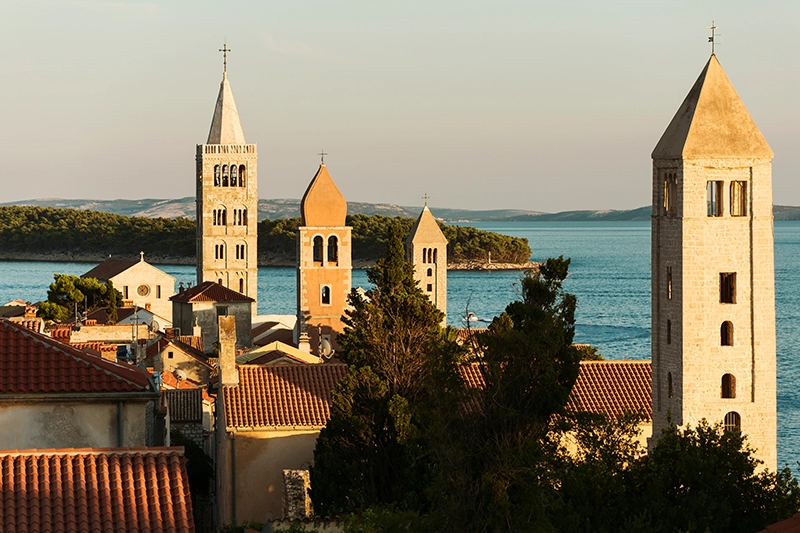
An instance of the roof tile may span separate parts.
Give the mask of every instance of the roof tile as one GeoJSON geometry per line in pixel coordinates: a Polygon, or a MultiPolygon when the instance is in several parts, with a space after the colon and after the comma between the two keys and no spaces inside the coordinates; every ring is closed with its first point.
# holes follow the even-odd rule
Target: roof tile
{"type": "Polygon", "coordinates": [[[74,449],[7,451],[0,452],[0,530],[21,533],[45,531],[65,531],[130,532],[171,531],[191,533],[195,530],[183,448],[124,449],[74,449]]]}
{"type": "Polygon", "coordinates": [[[140,261],[134,260],[126,260],[109,258],[81,276],[83,278],[95,278],[99,280],[106,281],[130,268],[140,261]]]}
{"type": "Polygon", "coordinates": [[[207,281],[178,293],[170,298],[171,301],[184,302],[197,302],[202,301],[225,302],[234,302],[255,301],[254,299],[225,287],[215,282],[207,281]]]}

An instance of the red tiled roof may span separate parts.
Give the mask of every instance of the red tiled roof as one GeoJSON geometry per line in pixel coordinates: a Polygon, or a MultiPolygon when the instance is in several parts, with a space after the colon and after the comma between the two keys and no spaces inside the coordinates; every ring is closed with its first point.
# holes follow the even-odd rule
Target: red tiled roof
{"type": "Polygon", "coordinates": [[[106,281],[130,268],[139,262],[135,260],[125,260],[108,258],[102,263],[92,269],[81,276],[83,278],[96,278],[99,280],[106,281]]]}
{"type": "Polygon", "coordinates": [[[582,361],[578,378],[573,389],[566,408],[573,411],[599,413],[612,417],[619,417],[627,412],[643,414],[647,420],[652,420],[652,374],[650,361],[612,360],[602,361],[582,361]]]}
{"type": "Polygon", "coordinates": [[[250,427],[267,428],[290,427],[307,427],[320,428],[326,424],[330,416],[330,394],[335,386],[346,374],[347,365],[334,363],[311,365],[279,364],[263,367],[248,365],[238,366],[240,385],[224,387],[224,404],[227,427],[250,427]]]}
{"type": "Polygon", "coordinates": [[[793,517],[769,526],[760,532],[758,533],[800,533],[800,513],[796,513],[793,517]]]}
{"type": "Polygon", "coordinates": [[[43,324],[43,319],[38,317],[31,318],[19,317],[11,317],[9,320],[12,322],[19,324],[26,328],[37,332],[41,332],[43,324]]]}
{"type": "MultiPolygon", "coordinates": [[[[610,360],[601,361],[584,361],[580,363],[580,371],[566,407],[569,411],[603,414],[610,417],[619,417],[627,412],[643,414],[648,421],[652,419],[652,401],[651,392],[652,382],[650,361],[610,360]]],[[[483,377],[477,364],[461,366],[461,374],[469,386],[477,388],[483,387],[484,383],[483,377]]]]}
{"type": "Polygon", "coordinates": [[[0,530],[21,533],[56,532],[153,532],[157,531],[194,532],[191,500],[183,448],[124,449],[77,449],[6,451],[0,452],[0,530]]]}
{"type": "Polygon", "coordinates": [[[197,302],[202,301],[225,302],[236,302],[255,301],[254,299],[225,287],[215,282],[207,281],[178,293],[170,298],[171,301],[184,302],[197,302]]]}
{"type": "Polygon", "coordinates": [[[0,320],[0,394],[27,393],[125,392],[147,392],[152,391],[148,372],[134,366],[108,361],[5,320],[0,320]]]}

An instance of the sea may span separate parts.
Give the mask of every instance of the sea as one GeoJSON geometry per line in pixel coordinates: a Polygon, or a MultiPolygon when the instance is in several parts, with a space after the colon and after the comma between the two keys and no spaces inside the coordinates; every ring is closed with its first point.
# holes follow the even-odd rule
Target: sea
{"type": "MultiPolygon", "coordinates": [[[[529,239],[533,262],[560,256],[571,259],[570,273],[564,284],[565,290],[577,295],[576,327],[575,342],[592,344],[607,359],[650,359],[650,223],[645,222],[484,222],[467,224],[476,228],[529,239]]],[[[794,352],[800,345],[800,221],[777,221],[775,225],[775,271],[778,389],[778,466],[790,466],[797,474],[800,464],[800,354],[794,352]]],[[[449,271],[448,276],[448,324],[461,327],[467,314],[473,317],[472,327],[484,327],[520,295],[518,271],[449,271]]],[[[18,299],[34,302],[45,299],[54,273],[81,275],[93,266],[85,263],[24,262],[0,261],[0,303],[18,299]]],[[[288,267],[263,267],[259,269],[258,310],[260,314],[294,314],[296,306],[296,286],[295,269],[288,267]]],[[[156,265],[180,282],[195,283],[194,266],[156,265]]],[[[365,270],[353,270],[353,286],[369,287],[365,270]]]]}

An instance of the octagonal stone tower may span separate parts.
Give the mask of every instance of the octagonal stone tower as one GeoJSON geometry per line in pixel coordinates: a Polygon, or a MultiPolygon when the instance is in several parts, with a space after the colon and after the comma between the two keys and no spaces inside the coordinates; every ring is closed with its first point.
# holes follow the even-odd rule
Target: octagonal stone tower
{"type": "Polygon", "coordinates": [[[258,204],[257,181],[257,145],[246,143],[236,106],[226,73],[224,72],[207,142],[197,146],[196,160],[197,166],[197,284],[212,281],[257,300],[257,214],[258,204]]]}
{"type": "Polygon", "coordinates": [[[774,470],[777,463],[776,440],[776,354],[771,165],[773,153],[713,53],[700,75],[652,153],[653,164],[651,265],[652,305],[653,437],[655,441],[670,421],[678,425],[695,425],[703,418],[743,432],[766,467],[774,470]]]}

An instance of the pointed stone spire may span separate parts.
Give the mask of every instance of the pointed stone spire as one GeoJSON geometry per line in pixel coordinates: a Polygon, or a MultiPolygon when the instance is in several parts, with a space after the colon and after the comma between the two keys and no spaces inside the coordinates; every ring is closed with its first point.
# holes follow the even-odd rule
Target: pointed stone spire
{"type": "Polygon", "coordinates": [[[339,227],[344,226],[347,212],[347,205],[344,197],[332,179],[324,163],[322,163],[305,193],[301,202],[301,226],[326,226],[339,227]]]}
{"type": "Polygon", "coordinates": [[[239,115],[227,77],[227,73],[225,72],[221,83],[209,134],[207,144],[245,144],[245,139],[241,125],[239,115]]]}
{"type": "Polygon", "coordinates": [[[676,158],[691,159],[737,157],[773,157],[772,151],[739,97],[714,54],[710,59],[659,141],[652,154],[653,159],[671,159],[676,158]]]}
{"type": "Polygon", "coordinates": [[[425,205],[415,224],[412,229],[406,243],[412,243],[416,242],[427,243],[432,245],[441,244],[446,246],[448,242],[427,205],[425,205]]]}

